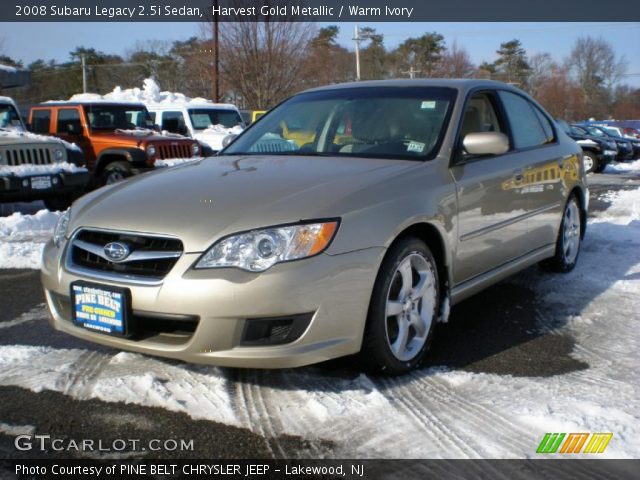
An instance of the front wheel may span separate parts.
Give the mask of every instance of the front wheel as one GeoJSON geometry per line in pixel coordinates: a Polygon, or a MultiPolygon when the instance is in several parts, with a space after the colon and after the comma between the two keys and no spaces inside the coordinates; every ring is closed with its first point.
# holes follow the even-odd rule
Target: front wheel
{"type": "Polygon", "coordinates": [[[102,175],[102,179],[103,185],[107,185],[119,182],[127,178],[132,175],[132,171],[130,166],[127,162],[123,161],[115,161],[110,163],[105,167],[102,175]]]}
{"type": "Polygon", "coordinates": [[[591,173],[597,170],[599,166],[599,163],[596,155],[591,152],[583,152],[583,158],[585,173],[591,173]]]}
{"type": "Polygon", "coordinates": [[[549,270],[564,273],[571,271],[576,265],[581,245],[582,217],[576,196],[572,195],[567,202],[564,211],[556,243],[556,251],[554,257],[543,262],[542,266],[549,270]]]}
{"type": "Polygon", "coordinates": [[[417,367],[422,363],[429,348],[438,310],[439,288],[438,272],[435,260],[428,247],[417,238],[406,238],[392,246],[383,262],[374,286],[363,343],[362,356],[366,368],[377,373],[392,375],[403,374],[417,367]]]}

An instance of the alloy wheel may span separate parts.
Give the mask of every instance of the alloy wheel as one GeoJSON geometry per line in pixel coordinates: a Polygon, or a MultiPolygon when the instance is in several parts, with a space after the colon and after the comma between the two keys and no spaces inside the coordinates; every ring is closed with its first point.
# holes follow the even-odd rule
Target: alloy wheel
{"type": "Polygon", "coordinates": [[[429,335],[434,317],[434,311],[437,299],[437,291],[434,272],[432,265],[426,258],[417,252],[413,252],[402,260],[394,273],[387,296],[386,305],[386,337],[388,345],[393,355],[400,361],[410,361],[419,353],[425,344],[429,335]]]}

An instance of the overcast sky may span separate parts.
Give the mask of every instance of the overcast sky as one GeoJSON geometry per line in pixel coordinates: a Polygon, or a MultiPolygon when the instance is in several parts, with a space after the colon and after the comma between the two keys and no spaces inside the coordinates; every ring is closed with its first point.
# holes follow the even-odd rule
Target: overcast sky
{"type": "MultiPolygon", "coordinates": [[[[371,23],[359,25],[373,27],[384,35],[386,47],[392,48],[407,38],[428,32],[435,31],[443,34],[448,45],[455,41],[468,50],[474,62],[493,61],[500,43],[515,38],[519,38],[529,55],[541,52],[550,52],[556,60],[563,60],[569,53],[576,39],[581,36],[588,35],[604,38],[609,41],[619,55],[624,55],[628,63],[627,76],[623,81],[640,88],[640,23],[416,23],[410,23],[371,23]]],[[[195,23],[0,23],[0,44],[6,54],[27,64],[37,59],[67,61],[70,53],[77,46],[92,47],[103,52],[123,55],[138,43],[153,40],[183,40],[199,34],[199,25],[195,23]]],[[[354,23],[340,23],[340,44],[353,49],[354,23]]]]}

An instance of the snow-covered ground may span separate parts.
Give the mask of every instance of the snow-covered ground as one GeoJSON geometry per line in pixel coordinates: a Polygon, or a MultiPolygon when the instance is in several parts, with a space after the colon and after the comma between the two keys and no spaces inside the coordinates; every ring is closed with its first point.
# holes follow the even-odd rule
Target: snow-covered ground
{"type": "Polygon", "coordinates": [[[50,239],[61,212],[50,212],[46,210],[41,210],[34,214],[28,215],[16,212],[7,217],[0,217],[0,268],[28,268],[39,269],[41,264],[41,256],[44,245],[50,239]]]}
{"type": "MultiPolygon", "coordinates": [[[[92,398],[161,407],[171,411],[184,412],[193,417],[244,427],[274,440],[270,442],[274,455],[282,455],[285,447],[276,440],[283,432],[317,440],[331,440],[336,446],[331,455],[340,458],[511,458],[536,457],[535,450],[546,432],[613,432],[614,436],[601,458],[640,458],[640,211],[640,188],[608,194],[609,208],[592,216],[577,269],[566,275],[550,275],[531,268],[508,281],[532,289],[542,301],[536,329],[549,335],[568,335],[576,341],[571,356],[589,365],[587,369],[546,377],[521,377],[483,373],[433,366],[396,379],[372,378],[362,374],[353,378],[336,376],[317,368],[276,371],[233,371],[213,367],[188,365],[129,353],[112,354],[82,349],[61,349],[44,346],[9,345],[0,347],[0,385],[20,386],[37,392],[51,389],[81,400],[92,398]]],[[[14,215],[0,220],[0,240],[36,237],[52,229],[58,214],[39,212],[33,216],[14,215]]],[[[33,311],[15,320],[19,324],[44,321],[44,312],[33,311]]],[[[640,169],[640,162],[611,167],[610,173],[640,169]]],[[[1,251],[2,261],[23,255],[20,250],[1,251]]]]}

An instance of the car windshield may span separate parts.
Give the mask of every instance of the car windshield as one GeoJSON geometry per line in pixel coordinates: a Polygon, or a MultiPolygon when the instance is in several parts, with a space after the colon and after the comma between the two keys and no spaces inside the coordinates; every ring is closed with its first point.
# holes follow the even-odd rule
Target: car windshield
{"type": "Polygon", "coordinates": [[[144,106],[132,105],[91,104],[86,107],[90,130],[117,130],[115,129],[129,130],[139,128],[152,129],[154,124],[148,112],[144,106]]]}
{"type": "Polygon", "coordinates": [[[602,130],[597,127],[590,126],[586,126],[584,127],[591,135],[599,137],[605,137],[607,136],[602,130]]]}
{"type": "Polygon", "coordinates": [[[360,87],[318,91],[300,94],[279,105],[227,147],[221,154],[226,155],[274,154],[390,158],[426,160],[435,156],[447,126],[456,94],[455,89],[431,87],[360,87]]]}
{"type": "Polygon", "coordinates": [[[221,125],[226,128],[232,128],[239,125],[242,126],[244,122],[238,112],[234,110],[228,109],[200,108],[196,109],[190,109],[188,110],[194,130],[203,130],[215,125],[221,125]]]}
{"type": "Polygon", "coordinates": [[[7,104],[0,104],[0,128],[14,128],[23,129],[24,127],[21,120],[19,115],[13,105],[7,104]]]}

